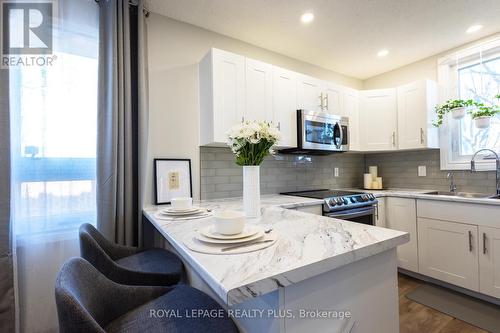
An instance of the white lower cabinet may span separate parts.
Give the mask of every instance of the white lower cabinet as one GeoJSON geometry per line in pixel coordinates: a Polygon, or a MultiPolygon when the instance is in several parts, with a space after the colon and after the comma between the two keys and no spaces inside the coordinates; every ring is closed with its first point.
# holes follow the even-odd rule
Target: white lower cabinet
{"type": "Polygon", "coordinates": [[[407,232],[410,234],[410,240],[408,243],[401,245],[397,248],[398,266],[408,270],[418,272],[418,257],[417,234],[416,211],[416,199],[387,197],[386,200],[386,207],[385,211],[386,215],[386,227],[392,229],[407,232]]]}
{"type": "Polygon", "coordinates": [[[419,268],[419,273],[462,287],[479,292],[478,242],[478,227],[474,225],[424,218],[418,218],[419,268]]]}
{"type": "Polygon", "coordinates": [[[386,227],[386,208],[385,201],[386,199],[382,197],[383,198],[377,198],[378,203],[376,209],[375,221],[375,225],[379,227],[386,227]]]}
{"type": "Polygon", "coordinates": [[[480,292],[500,299],[500,229],[480,226],[479,229],[479,273],[480,277],[479,288],[480,292]]]}

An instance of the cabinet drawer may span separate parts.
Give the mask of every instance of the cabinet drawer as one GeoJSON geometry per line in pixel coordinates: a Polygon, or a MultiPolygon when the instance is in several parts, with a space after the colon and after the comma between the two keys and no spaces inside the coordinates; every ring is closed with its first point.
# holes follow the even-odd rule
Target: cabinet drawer
{"type": "Polygon", "coordinates": [[[455,202],[419,199],[417,202],[417,216],[419,217],[465,223],[500,228],[500,206],[463,203],[455,202]]]}

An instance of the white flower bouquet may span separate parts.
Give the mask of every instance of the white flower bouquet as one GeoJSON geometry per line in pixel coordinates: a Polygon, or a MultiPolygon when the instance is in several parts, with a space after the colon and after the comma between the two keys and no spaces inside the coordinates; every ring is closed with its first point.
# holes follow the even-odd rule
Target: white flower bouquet
{"type": "Polygon", "coordinates": [[[228,139],[227,143],[236,157],[236,164],[243,166],[256,166],[260,165],[265,157],[270,154],[274,154],[274,147],[275,145],[281,137],[279,130],[270,123],[263,121],[246,121],[234,127],[227,133],[228,139]]]}

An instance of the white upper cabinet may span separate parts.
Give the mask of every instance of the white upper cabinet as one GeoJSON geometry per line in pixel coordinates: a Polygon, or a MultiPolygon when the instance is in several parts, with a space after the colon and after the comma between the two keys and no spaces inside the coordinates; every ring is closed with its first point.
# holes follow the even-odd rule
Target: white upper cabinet
{"type": "Polygon", "coordinates": [[[324,112],[349,118],[349,149],[353,151],[386,151],[402,149],[438,148],[438,130],[432,126],[437,92],[436,82],[424,80],[397,87],[399,88],[360,91],[331,83],[229,52],[213,48],[201,61],[199,69],[200,117],[200,145],[225,146],[227,130],[243,120],[264,120],[271,121],[280,129],[282,136],[279,147],[297,147],[296,109],[303,109],[311,111],[324,112]]]}
{"type": "Polygon", "coordinates": [[[377,90],[369,90],[361,91],[360,96],[360,128],[359,132],[361,140],[361,149],[365,151],[380,151],[395,150],[397,147],[397,106],[396,89],[381,89],[377,90]]]}
{"type": "Polygon", "coordinates": [[[438,130],[431,124],[435,118],[434,108],[437,102],[437,84],[429,80],[423,80],[401,86],[397,88],[398,111],[398,149],[405,149],[432,148],[439,148],[438,139],[438,130]]]}
{"type": "Polygon", "coordinates": [[[273,114],[272,110],[273,98],[273,66],[253,59],[246,58],[245,63],[245,96],[246,104],[244,116],[245,120],[265,120],[270,122],[273,121],[273,114]]]}
{"type": "Polygon", "coordinates": [[[288,70],[273,66],[273,96],[272,100],[273,104],[273,121],[280,131],[282,135],[282,140],[277,144],[281,147],[297,147],[297,126],[296,121],[297,99],[297,73],[288,70]]]}
{"type": "Polygon", "coordinates": [[[349,139],[349,149],[353,151],[357,151],[361,150],[360,144],[359,121],[359,91],[354,89],[346,88],[345,87],[343,97],[343,108],[342,115],[349,117],[349,131],[348,135],[349,139]]]}
{"type": "Polygon", "coordinates": [[[322,108],[323,103],[322,94],[323,94],[322,90],[323,82],[317,79],[305,75],[297,74],[297,103],[298,109],[304,109],[310,111],[323,111],[322,108]]]}
{"type": "Polygon", "coordinates": [[[343,104],[344,102],[344,89],[346,88],[330,83],[326,83],[323,88],[323,111],[332,114],[349,117],[349,114],[347,114],[343,104]]]}
{"type": "Polygon", "coordinates": [[[240,123],[245,113],[245,58],[239,55],[216,49],[212,49],[201,61],[199,70],[200,118],[200,145],[208,145],[217,143],[222,144],[226,141],[225,133],[233,126],[240,123]]]}

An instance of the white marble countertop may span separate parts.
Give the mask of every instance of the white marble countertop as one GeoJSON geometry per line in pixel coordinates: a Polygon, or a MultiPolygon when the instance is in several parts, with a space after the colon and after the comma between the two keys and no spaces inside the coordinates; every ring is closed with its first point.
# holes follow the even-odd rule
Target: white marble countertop
{"type": "Polygon", "coordinates": [[[386,190],[376,190],[354,189],[350,189],[352,190],[361,191],[369,193],[373,193],[377,197],[394,197],[411,198],[428,200],[445,201],[451,202],[472,203],[477,204],[496,205],[500,205],[500,199],[476,198],[470,198],[455,196],[428,194],[431,192],[435,192],[434,190],[414,189],[406,189],[390,188],[386,190]]]}
{"type": "MultiPolygon", "coordinates": [[[[398,231],[334,219],[283,208],[292,208],[302,206],[322,204],[320,200],[278,195],[264,195],[262,199],[262,217],[251,222],[262,225],[266,228],[272,228],[274,233],[279,237],[277,243],[263,250],[244,254],[220,255],[211,255],[194,252],[186,248],[182,241],[188,234],[212,223],[212,218],[175,221],[168,221],[155,218],[155,212],[165,206],[151,207],[144,210],[145,215],[157,229],[172,245],[185,261],[189,263],[221,299],[228,305],[236,304],[312,277],[393,248],[409,241],[409,234],[398,231]]],[[[202,201],[200,205],[214,210],[221,209],[242,209],[242,198],[202,201]]]]}

